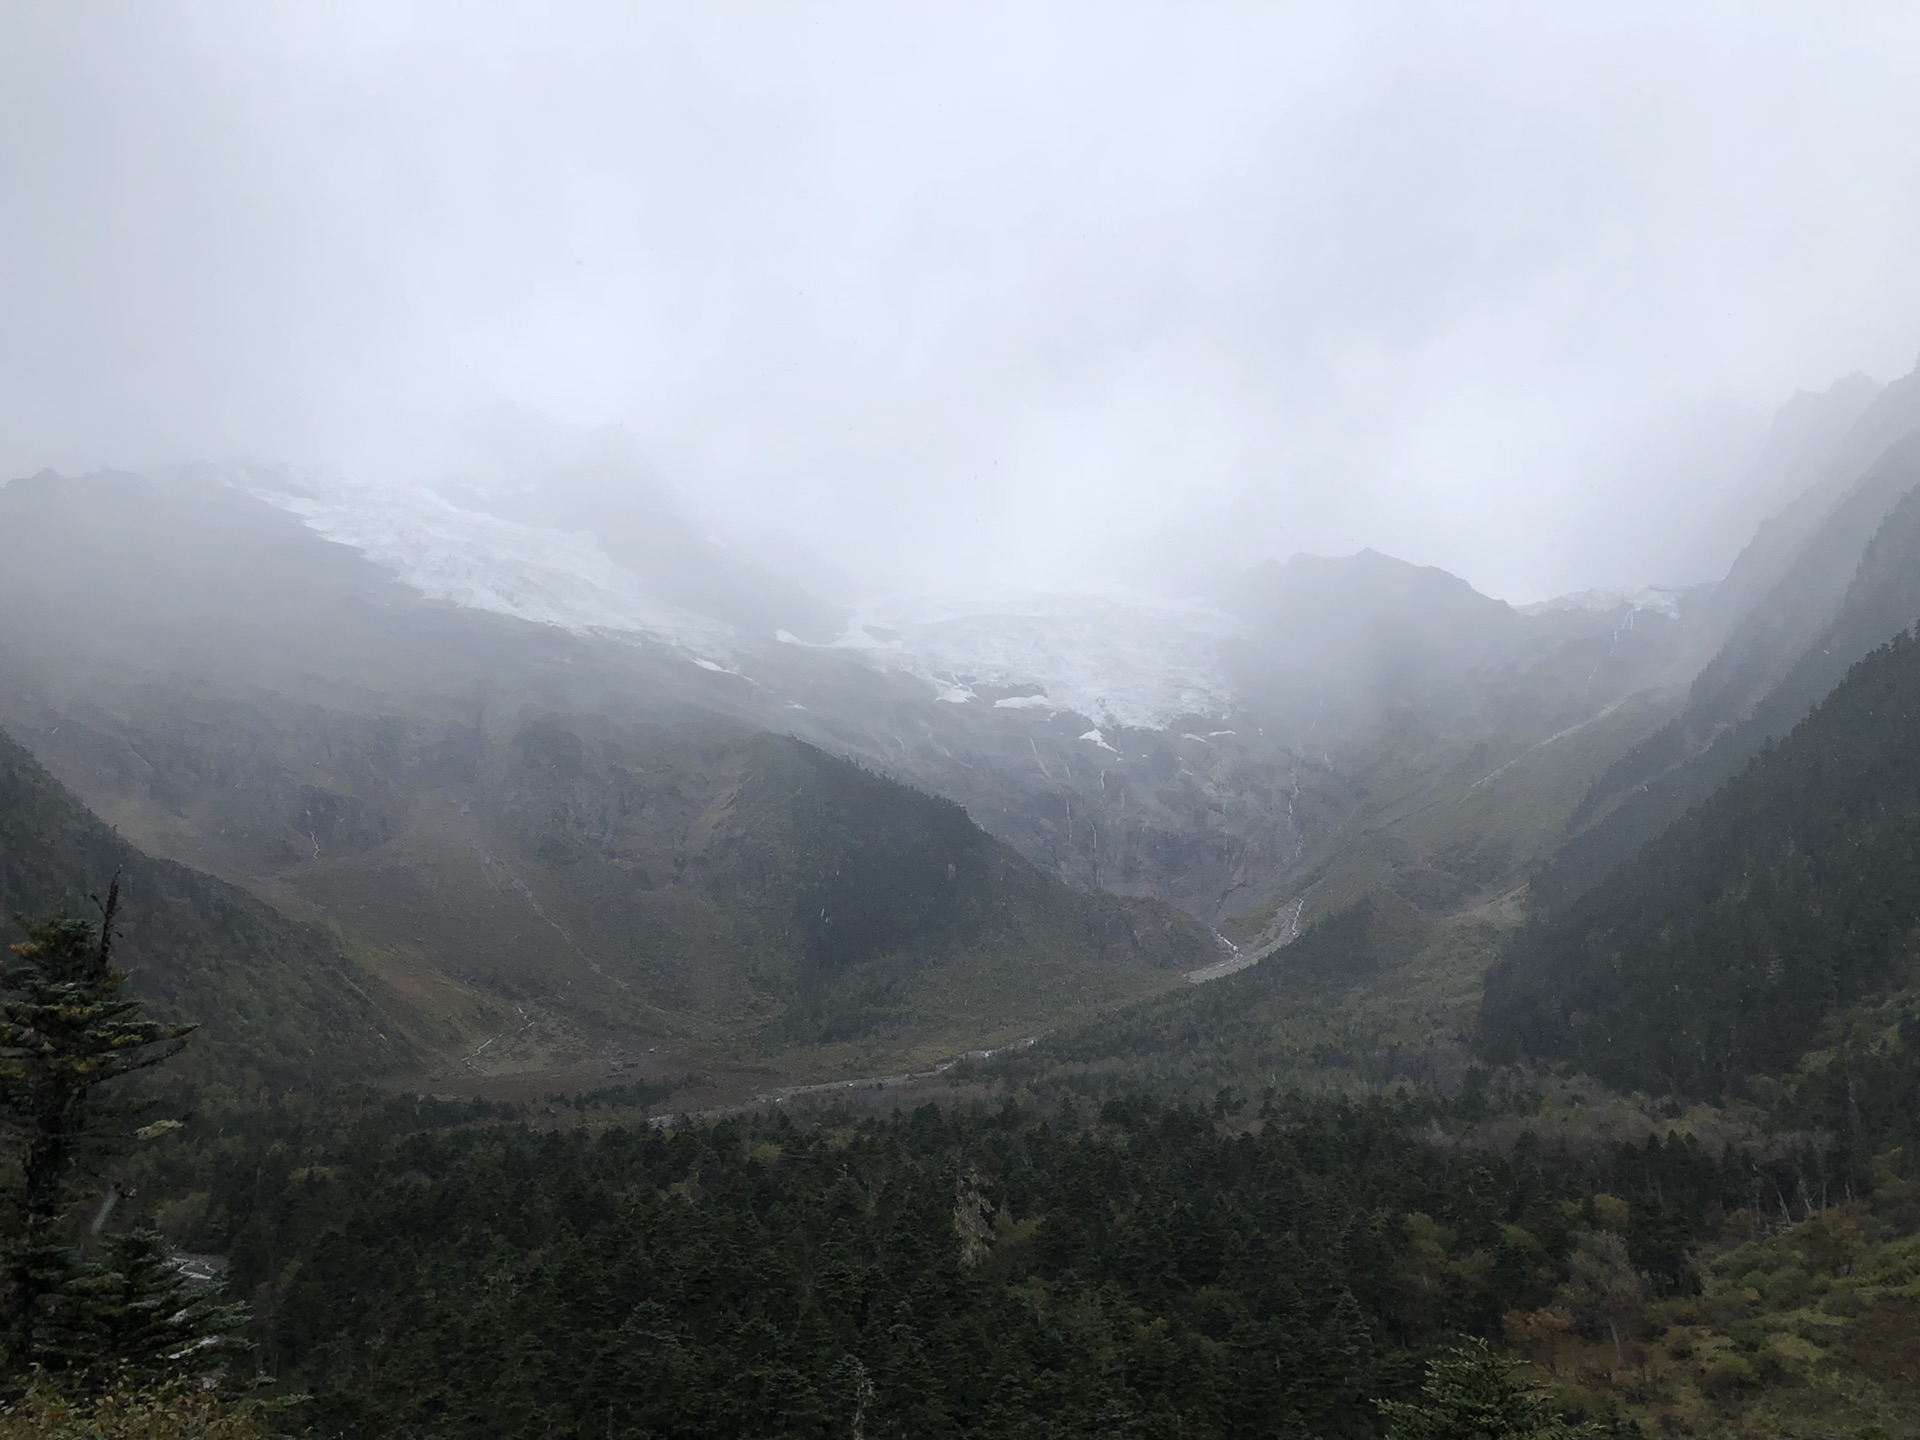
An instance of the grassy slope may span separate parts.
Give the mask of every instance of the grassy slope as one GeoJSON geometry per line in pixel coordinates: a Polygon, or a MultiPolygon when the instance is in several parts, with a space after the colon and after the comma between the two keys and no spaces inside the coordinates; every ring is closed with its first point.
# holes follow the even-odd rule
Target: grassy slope
{"type": "Polygon", "coordinates": [[[1287,906],[1303,899],[1306,919],[1335,912],[1383,885],[1392,885],[1424,910],[1444,915],[1469,898],[1511,888],[1563,841],[1567,821],[1595,774],[1660,718],[1655,700],[1637,696],[1590,722],[1533,744],[1458,743],[1417,754],[1397,754],[1385,747],[1366,762],[1371,787],[1363,804],[1337,826],[1292,880],[1265,903],[1230,922],[1225,932],[1239,943],[1257,943],[1287,906]]]}
{"type": "Polygon", "coordinates": [[[364,1076],[412,1068],[437,1038],[436,1027],[405,999],[346,956],[327,934],[283,917],[239,888],[184,866],[143,854],[93,816],[12,739],[0,732],[0,916],[32,915],[63,906],[87,914],[85,895],[102,891],[116,870],[122,873],[126,898],[120,959],[133,973],[133,989],[163,1016],[196,1020],[203,1026],[189,1053],[207,1073],[256,1069],[271,1076],[364,1076]]]}

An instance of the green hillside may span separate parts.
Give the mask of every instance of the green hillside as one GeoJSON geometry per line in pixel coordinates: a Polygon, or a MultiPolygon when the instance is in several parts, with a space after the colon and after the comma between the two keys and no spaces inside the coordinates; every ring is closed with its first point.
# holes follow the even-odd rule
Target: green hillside
{"type": "Polygon", "coordinates": [[[353,960],[323,931],[288,920],[238,887],[181,865],[141,853],[99,821],[12,739],[0,731],[0,929],[17,929],[16,916],[45,913],[63,906],[88,915],[87,894],[102,893],[116,870],[122,873],[125,893],[120,959],[132,971],[134,992],[167,1018],[201,1023],[185,1065],[230,1076],[246,1069],[277,1077],[376,1075],[419,1066],[433,1029],[421,1014],[353,960]]]}
{"type": "Polygon", "coordinates": [[[1067,986],[1100,1003],[1149,980],[1147,970],[1171,976],[1220,958],[1203,926],[1157,902],[1072,892],[975,827],[958,804],[912,790],[799,742],[762,736],[747,743],[747,776],[732,802],[731,823],[714,851],[709,887],[719,910],[758,914],[763,948],[788,958],[775,987],[790,1010],[783,1030],[807,1040],[841,1040],[893,1022],[917,1008],[956,1005],[988,1017],[1002,985],[1076,1009],[1067,986]]]}
{"type": "Polygon", "coordinates": [[[1747,1075],[1784,1073],[1814,1043],[1828,1016],[1908,982],[1920,905],[1920,644],[1904,635],[1861,662],[1807,720],[1600,885],[1524,933],[1489,977],[1480,1021],[1487,1053],[1497,1059],[1564,1059],[1619,1086],[1717,1096],[1738,1088],[1747,1075]]]}
{"type": "Polygon", "coordinates": [[[539,713],[498,729],[399,715],[350,712],[191,686],[131,686],[66,710],[36,738],[91,805],[148,848],[206,867],[293,915],[333,929],[373,970],[464,1039],[464,1074],[537,1073],[612,1061],[682,1073],[808,1050],[803,1068],[822,1075],[938,1059],[957,1050],[1009,1041],[1172,985],[1222,953],[1205,926],[1159,902],[1071,891],[983,833],[960,808],[795,741],[720,725],[629,725],[581,714],[539,713]]]}

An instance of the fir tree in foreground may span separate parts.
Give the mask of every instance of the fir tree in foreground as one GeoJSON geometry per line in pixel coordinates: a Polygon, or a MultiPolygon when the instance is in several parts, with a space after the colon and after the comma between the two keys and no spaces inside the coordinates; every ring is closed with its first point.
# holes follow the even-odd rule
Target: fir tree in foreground
{"type": "Polygon", "coordinates": [[[204,1373],[223,1365],[247,1348],[238,1335],[249,1318],[245,1305],[227,1302],[188,1281],[173,1261],[165,1239],[152,1230],[140,1229],[110,1237],[100,1260],[77,1264],[65,1286],[46,1298],[46,1313],[36,1331],[41,1364],[91,1375],[115,1374],[134,1382],[156,1384],[181,1375],[204,1373]]]}
{"type": "MultiPolygon", "coordinates": [[[[67,1217],[72,1206],[102,1184],[97,1166],[138,1134],[131,1126],[145,1106],[106,1086],[178,1055],[193,1027],[155,1022],[123,990],[128,975],[112,963],[119,888],[117,876],[104,902],[99,926],[63,914],[25,924],[28,940],[12,947],[13,962],[0,969],[0,1133],[12,1144],[12,1193],[8,1198],[0,1315],[4,1320],[4,1368],[16,1384],[34,1368],[107,1384],[108,1376],[142,1384],[214,1370],[231,1357],[246,1311],[197,1292],[173,1263],[162,1238],[148,1230],[115,1235],[91,1259],[74,1240],[67,1217]]],[[[103,1224],[116,1192],[110,1187],[94,1229],[103,1224]]]]}

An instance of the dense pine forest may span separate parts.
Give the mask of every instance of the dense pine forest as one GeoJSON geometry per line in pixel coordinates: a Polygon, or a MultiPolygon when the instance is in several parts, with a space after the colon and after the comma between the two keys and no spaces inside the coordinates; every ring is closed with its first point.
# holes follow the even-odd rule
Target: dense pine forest
{"type": "Polygon", "coordinates": [[[1798,1180],[1795,1165],[1673,1140],[1640,1145],[1479,1149],[1425,1138],[1452,1117],[1433,1102],[1268,1100],[1255,1106],[1225,1098],[1210,1110],[1118,1099],[1089,1114],[1019,1107],[956,1113],[928,1104],[895,1118],[796,1125],[779,1116],[679,1127],[538,1130],[452,1107],[390,1102],[347,1124],[280,1111],[197,1131],[177,1152],[169,1188],[190,1194],[192,1242],[231,1255],[235,1293],[254,1297],[258,1365],[310,1389],[314,1416],[326,1433],[383,1434],[1361,1435],[1377,1433],[1377,1397],[1405,1397],[1430,1350],[1461,1334],[1498,1334],[1505,1313],[1535,1312],[1570,1294],[1593,1329],[1638,1323],[1645,1303],[1698,1290],[1688,1248],[1725,1215],[1798,1180]],[[1633,1293],[1607,1301],[1593,1265],[1633,1293]]]}
{"type": "MultiPolygon", "coordinates": [[[[1920,895],[1920,644],[1907,633],[1862,661],[1806,721],[1599,886],[1528,927],[1488,980],[1481,1024],[1487,1051],[1495,1060],[1564,1060],[1621,1087],[1711,1096],[1742,1092],[1748,1078],[1788,1072],[1844,1012],[1912,986],[1920,895]]],[[[1880,1017],[1842,1046],[1842,1068],[1862,1062],[1911,1071],[1916,1065],[1898,1014],[1880,1017]]],[[[1910,1138],[1909,1124],[1897,1110],[1884,1123],[1910,1138]]]]}

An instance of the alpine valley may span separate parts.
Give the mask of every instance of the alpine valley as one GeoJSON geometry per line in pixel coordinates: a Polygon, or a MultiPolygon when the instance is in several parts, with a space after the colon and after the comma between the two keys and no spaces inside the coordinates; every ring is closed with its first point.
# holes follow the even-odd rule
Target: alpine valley
{"type": "Polygon", "coordinates": [[[251,1362],[329,1435],[1367,1435],[1462,1334],[1525,1363],[1554,1410],[1623,1433],[1887,1436],[1920,1428],[1920,647],[1920,371],[1882,387],[1857,375],[1781,409],[1749,487],[1782,500],[1719,582],[1507,605],[1451,575],[1372,552],[1266,562],[1183,599],[1046,595],[988,607],[893,595],[828,601],[701,534],[630,459],[611,449],[408,488],[248,467],[21,477],[0,491],[0,912],[40,917],[123,881],[120,962],[152,1015],[201,1028],[153,1091],[182,1116],[173,1142],[136,1151],[117,1190],[181,1252],[214,1257],[252,1307],[251,1362]]]}

